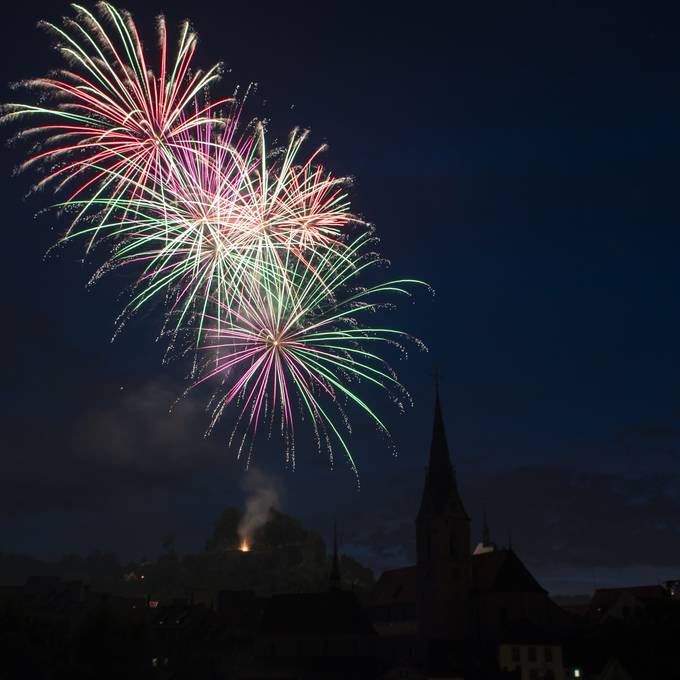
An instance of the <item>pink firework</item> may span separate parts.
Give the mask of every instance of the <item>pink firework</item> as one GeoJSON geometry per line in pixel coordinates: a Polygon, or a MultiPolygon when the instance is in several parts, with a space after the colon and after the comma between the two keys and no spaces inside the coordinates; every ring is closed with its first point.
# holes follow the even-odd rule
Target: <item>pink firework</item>
{"type": "MultiPolygon", "coordinates": [[[[22,168],[38,165],[45,171],[36,188],[52,183],[57,190],[73,183],[67,202],[102,196],[113,199],[136,193],[151,178],[167,174],[167,157],[181,136],[207,122],[217,122],[213,110],[228,99],[201,106],[194,106],[194,102],[219,75],[219,65],[205,72],[191,69],[197,40],[187,21],[182,24],[174,58],[169,56],[167,32],[164,17],[158,18],[158,34],[160,54],[158,75],[150,68],[134,22],[128,13],[103,2],[97,4],[99,17],[80,5],[73,5],[75,17],[64,18],[61,27],[47,22],[41,22],[57,39],[56,47],[69,66],[52,75],[19,83],[23,87],[40,92],[40,98],[54,105],[9,104],[4,107],[4,121],[44,118],[45,123],[22,131],[20,137],[39,138],[39,149],[22,164],[22,168]]],[[[81,204],[77,221],[89,206],[81,204]]]]}

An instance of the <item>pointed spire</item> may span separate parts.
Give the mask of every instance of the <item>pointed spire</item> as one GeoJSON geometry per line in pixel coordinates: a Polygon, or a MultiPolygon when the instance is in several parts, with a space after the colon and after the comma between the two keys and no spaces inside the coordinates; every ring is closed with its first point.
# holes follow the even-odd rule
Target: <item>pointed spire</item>
{"type": "Polygon", "coordinates": [[[494,552],[496,549],[495,545],[491,540],[486,509],[484,509],[483,516],[482,537],[481,541],[476,547],[473,554],[478,555],[494,552]]]}
{"type": "Polygon", "coordinates": [[[491,542],[490,533],[486,509],[485,509],[483,513],[483,522],[482,541],[483,545],[487,546],[491,546],[491,542]]]}
{"type": "Polygon", "coordinates": [[[435,408],[432,439],[431,445],[430,464],[435,463],[450,470],[452,469],[449,455],[448,446],[441,406],[438,378],[435,384],[435,408]]]}
{"type": "Polygon", "coordinates": [[[467,517],[457,487],[454,468],[451,464],[440,400],[438,379],[435,377],[435,402],[433,428],[429,461],[424,490],[419,513],[440,513],[448,507],[467,517]]]}
{"type": "Polygon", "coordinates": [[[341,584],[341,579],[338,553],[337,530],[337,523],[334,521],[333,540],[333,549],[332,566],[329,581],[330,590],[340,590],[341,584]]]}

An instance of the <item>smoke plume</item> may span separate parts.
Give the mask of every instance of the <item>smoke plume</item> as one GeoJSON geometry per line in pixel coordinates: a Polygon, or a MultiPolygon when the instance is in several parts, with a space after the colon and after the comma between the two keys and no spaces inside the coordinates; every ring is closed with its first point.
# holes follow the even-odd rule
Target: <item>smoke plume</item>
{"type": "Polygon", "coordinates": [[[280,505],[280,493],[274,480],[259,470],[251,467],[244,480],[243,489],[248,494],[245,505],[245,511],[239,523],[238,532],[240,539],[246,539],[252,537],[254,531],[267,522],[272,508],[278,509],[280,505]]]}

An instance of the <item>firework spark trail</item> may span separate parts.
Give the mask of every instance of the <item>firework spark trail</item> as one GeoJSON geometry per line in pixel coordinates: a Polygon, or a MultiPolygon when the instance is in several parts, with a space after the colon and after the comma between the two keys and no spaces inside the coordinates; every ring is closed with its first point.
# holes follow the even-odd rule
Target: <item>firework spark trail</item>
{"type": "Polygon", "coordinates": [[[302,162],[297,161],[308,133],[294,129],[281,159],[272,164],[268,153],[264,127],[260,124],[257,129],[259,168],[244,177],[247,183],[245,213],[251,213],[259,225],[259,230],[268,233],[277,242],[301,252],[306,248],[322,245],[343,246],[340,238],[343,228],[358,219],[350,213],[348,196],[344,188],[349,178],[336,178],[325,172],[318,159],[326,147],[322,145],[302,162]]]}
{"type": "Polygon", "coordinates": [[[197,40],[187,21],[183,23],[174,59],[169,59],[167,32],[164,17],[157,19],[161,70],[156,76],[147,64],[142,43],[131,15],[101,1],[97,6],[100,17],[80,5],[72,5],[76,18],[64,17],[61,27],[48,22],[40,22],[57,40],[56,48],[69,66],[50,76],[18,83],[25,89],[38,91],[42,98],[55,102],[53,107],[18,103],[4,105],[1,121],[31,121],[34,117],[46,119],[47,123],[25,129],[17,136],[40,139],[39,150],[22,163],[20,169],[38,166],[45,171],[36,188],[52,184],[56,192],[75,182],[67,203],[91,195],[90,200],[82,202],[72,227],[99,197],[124,197],[131,188],[133,197],[152,175],[162,176],[167,170],[165,162],[169,151],[180,136],[207,122],[218,122],[213,110],[228,99],[197,108],[187,116],[193,103],[220,75],[219,64],[204,72],[191,70],[197,40]]]}
{"type": "Polygon", "coordinates": [[[330,410],[333,405],[340,408],[342,420],[346,420],[340,402],[349,402],[369,416],[379,429],[387,433],[386,425],[350,385],[354,382],[366,381],[391,393],[399,405],[408,395],[384,359],[366,348],[365,344],[402,346],[408,335],[400,330],[361,326],[359,319],[385,305],[382,294],[410,295],[409,288],[422,283],[414,280],[400,280],[383,283],[367,289],[353,289],[354,280],[366,269],[380,263],[378,255],[364,251],[372,239],[366,233],[345,250],[343,258],[334,257],[330,251],[313,254],[313,267],[304,266],[296,259],[291,276],[278,278],[271,286],[254,279],[239,308],[220,318],[212,317],[214,324],[208,331],[204,349],[214,354],[206,364],[205,373],[196,384],[220,377],[226,378],[227,390],[215,399],[211,427],[218,422],[227,406],[240,400],[241,408],[232,438],[241,428],[239,453],[249,434],[253,439],[268,411],[272,424],[278,413],[284,441],[294,442],[295,410],[298,406],[310,416],[315,432],[323,431],[327,442],[329,431],[343,450],[356,473],[356,466],[344,434],[330,410]],[[320,286],[316,272],[321,272],[326,285],[320,286]]]}

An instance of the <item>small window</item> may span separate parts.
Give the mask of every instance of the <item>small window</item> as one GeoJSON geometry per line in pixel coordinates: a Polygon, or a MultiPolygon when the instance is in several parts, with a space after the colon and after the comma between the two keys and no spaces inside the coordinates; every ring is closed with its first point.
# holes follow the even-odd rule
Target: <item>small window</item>
{"type": "Polygon", "coordinates": [[[545,647],[544,650],[545,661],[548,662],[552,662],[553,658],[552,648],[550,647],[545,647]]]}
{"type": "Polygon", "coordinates": [[[458,552],[457,549],[457,538],[455,532],[451,532],[449,540],[449,548],[451,557],[456,557],[458,552]]]}
{"type": "Polygon", "coordinates": [[[520,660],[520,648],[516,646],[512,647],[512,661],[515,662],[519,662],[520,660]]]}
{"type": "Polygon", "coordinates": [[[534,662],[537,660],[537,652],[536,647],[533,647],[533,646],[528,648],[528,657],[529,661],[534,662]]]}

